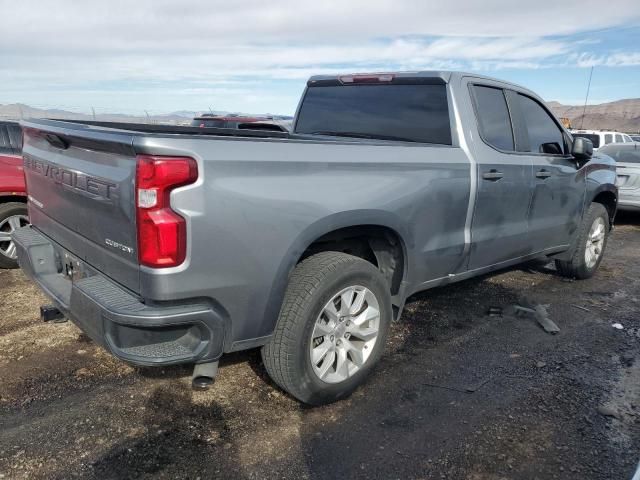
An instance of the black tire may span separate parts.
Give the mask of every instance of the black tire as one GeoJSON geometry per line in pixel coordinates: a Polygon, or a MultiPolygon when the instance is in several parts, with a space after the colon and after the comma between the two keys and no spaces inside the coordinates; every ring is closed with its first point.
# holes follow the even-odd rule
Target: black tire
{"type": "Polygon", "coordinates": [[[363,259],[339,252],[321,252],[306,259],[298,264],[291,276],[274,334],[270,340],[262,349],[262,357],[266,370],[275,383],[300,401],[312,405],[327,404],[347,397],[362,383],[379,360],[383,352],[392,315],[389,286],[377,268],[363,259]],[[316,320],[324,307],[339,291],[354,285],[360,285],[370,290],[375,296],[379,306],[380,320],[377,339],[367,360],[353,375],[338,383],[326,383],[317,376],[313,369],[309,353],[312,333],[316,320]]]}
{"type": "Polygon", "coordinates": [[[602,204],[596,203],[592,203],[584,216],[577,239],[577,244],[571,260],[566,261],[562,260],[555,260],[556,269],[561,276],[569,278],[582,279],[587,279],[593,276],[602,261],[606,247],[610,230],[610,225],[608,212],[602,204]],[[585,254],[587,247],[588,236],[592,227],[599,217],[604,221],[605,231],[601,252],[594,265],[589,266],[586,261],[585,254]]]}
{"type": "MultiPolygon", "coordinates": [[[[9,202],[7,203],[0,204],[0,226],[8,218],[16,215],[27,216],[28,213],[26,204],[18,202],[9,202]]],[[[6,250],[8,242],[2,242],[0,245],[1,250],[0,251],[0,268],[5,269],[13,269],[18,268],[18,264],[17,259],[10,258],[3,253],[3,250],[6,250]]]]}

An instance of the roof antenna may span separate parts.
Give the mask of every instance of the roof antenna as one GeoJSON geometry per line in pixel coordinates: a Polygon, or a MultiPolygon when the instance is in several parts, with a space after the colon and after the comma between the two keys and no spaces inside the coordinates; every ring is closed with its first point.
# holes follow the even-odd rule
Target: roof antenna
{"type": "Polygon", "coordinates": [[[586,112],[587,103],[589,95],[590,89],[590,85],[591,83],[594,66],[592,65],[590,72],[590,74],[588,84],[583,111],[582,117],[581,120],[580,130],[584,129],[583,128],[584,120],[586,112]]]}

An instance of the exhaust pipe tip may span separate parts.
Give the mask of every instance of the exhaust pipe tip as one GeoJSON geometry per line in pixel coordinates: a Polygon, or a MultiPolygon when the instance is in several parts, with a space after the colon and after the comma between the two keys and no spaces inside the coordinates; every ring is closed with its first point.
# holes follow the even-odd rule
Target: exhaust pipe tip
{"type": "Polygon", "coordinates": [[[195,365],[192,377],[192,390],[206,391],[214,384],[218,369],[218,361],[205,363],[195,365]]]}

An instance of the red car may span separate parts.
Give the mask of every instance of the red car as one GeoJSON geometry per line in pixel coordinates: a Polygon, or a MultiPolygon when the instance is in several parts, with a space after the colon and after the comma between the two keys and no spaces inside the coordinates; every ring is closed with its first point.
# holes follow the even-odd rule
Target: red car
{"type": "Polygon", "coordinates": [[[0,125],[0,268],[18,268],[15,247],[10,234],[17,228],[27,225],[28,221],[27,210],[27,197],[23,169],[23,163],[21,154],[22,144],[22,133],[18,123],[2,121],[0,125]]]}

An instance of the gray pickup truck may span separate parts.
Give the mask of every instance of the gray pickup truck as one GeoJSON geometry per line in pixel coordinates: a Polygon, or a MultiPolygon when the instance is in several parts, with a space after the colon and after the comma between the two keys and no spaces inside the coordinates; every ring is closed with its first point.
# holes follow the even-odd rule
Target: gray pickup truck
{"type": "Polygon", "coordinates": [[[138,365],[194,364],[194,386],[206,388],[215,376],[218,359],[227,352],[260,347],[267,372],[278,385],[304,403],[323,404],[348,396],[365,378],[381,357],[391,321],[400,316],[406,299],[414,293],[539,258],[554,259],[560,275],[583,279],[592,276],[601,261],[617,207],[615,162],[607,156],[595,157],[588,139],[573,139],[534,93],[514,84],[470,74],[441,71],[312,77],[302,97],[291,133],[229,129],[39,120],[24,121],[24,162],[32,225],[14,233],[20,265],[53,300],[42,312],[45,319],[64,315],[121,360],[138,365]]]}

